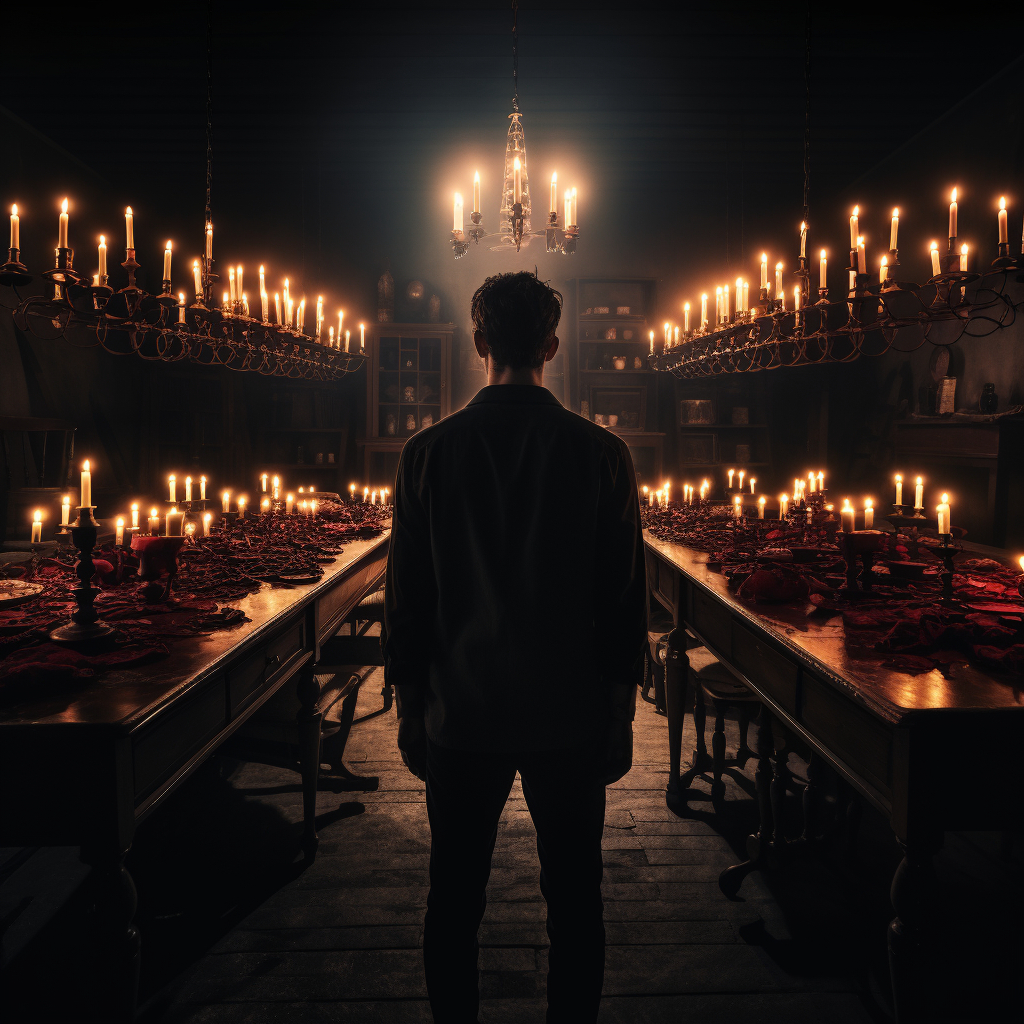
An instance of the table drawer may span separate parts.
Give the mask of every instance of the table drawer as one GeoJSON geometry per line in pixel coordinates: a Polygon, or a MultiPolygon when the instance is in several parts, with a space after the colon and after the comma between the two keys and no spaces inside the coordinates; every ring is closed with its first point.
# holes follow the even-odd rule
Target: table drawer
{"type": "Polygon", "coordinates": [[[148,726],[143,727],[133,740],[134,786],[136,800],[145,797],[223,728],[227,722],[224,677],[220,676],[205,684],[202,692],[148,726]]]}
{"type": "Polygon", "coordinates": [[[727,661],[732,661],[732,644],[731,613],[727,607],[707,596],[700,589],[695,589],[692,599],[692,626],[702,639],[719,655],[727,661]]]}
{"type": "Polygon", "coordinates": [[[232,718],[247,707],[263,692],[274,684],[308,648],[306,622],[304,617],[297,620],[269,644],[259,649],[227,672],[229,709],[232,718]]]}
{"type": "Polygon", "coordinates": [[[890,796],[892,783],[892,748],[894,728],[875,718],[852,701],[839,694],[825,681],[806,671],[803,675],[802,710],[800,720],[810,733],[827,741],[829,748],[857,774],[863,777],[886,796],[890,796]]]}
{"type": "Polygon", "coordinates": [[[750,631],[736,623],[733,630],[733,664],[752,682],[763,690],[783,708],[792,713],[796,711],[799,668],[750,631]]]}

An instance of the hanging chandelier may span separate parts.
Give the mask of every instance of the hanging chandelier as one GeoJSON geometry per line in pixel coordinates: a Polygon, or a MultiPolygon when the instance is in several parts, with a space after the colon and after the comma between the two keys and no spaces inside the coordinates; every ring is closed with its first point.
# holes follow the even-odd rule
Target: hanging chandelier
{"type": "Polygon", "coordinates": [[[559,217],[557,172],[552,172],[548,213],[544,230],[532,230],[532,206],[527,165],[525,138],[518,98],[518,38],[517,25],[518,3],[513,0],[512,13],[513,96],[505,152],[502,195],[499,220],[503,227],[497,232],[488,232],[483,228],[480,204],[480,174],[475,172],[473,189],[472,228],[465,229],[463,197],[461,193],[455,192],[453,224],[451,235],[452,247],[456,260],[468,253],[470,242],[478,244],[481,239],[499,237],[499,243],[491,248],[496,251],[513,244],[518,253],[534,234],[545,236],[546,251],[570,255],[575,252],[579,230],[577,220],[577,191],[575,187],[564,191],[564,218],[559,217]]]}

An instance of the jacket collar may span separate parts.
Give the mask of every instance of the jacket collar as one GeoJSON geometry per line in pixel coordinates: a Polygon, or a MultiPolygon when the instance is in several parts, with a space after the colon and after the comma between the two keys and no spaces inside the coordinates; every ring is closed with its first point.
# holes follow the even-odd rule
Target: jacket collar
{"type": "Polygon", "coordinates": [[[558,400],[545,386],[509,384],[489,385],[482,388],[467,405],[472,405],[488,403],[505,403],[561,406],[558,400]]]}

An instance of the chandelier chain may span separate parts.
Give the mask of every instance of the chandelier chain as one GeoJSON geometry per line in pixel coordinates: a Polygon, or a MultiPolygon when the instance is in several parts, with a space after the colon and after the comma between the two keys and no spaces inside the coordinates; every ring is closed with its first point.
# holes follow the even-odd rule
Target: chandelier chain
{"type": "Polygon", "coordinates": [[[811,105],[810,79],[811,71],[811,0],[807,0],[806,7],[805,32],[805,62],[804,66],[805,106],[803,149],[803,221],[809,225],[810,153],[810,127],[811,105]]]}
{"type": "Polygon", "coordinates": [[[513,18],[512,33],[513,78],[514,91],[513,100],[513,110],[518,112],[518,37],[517,26],[518,4],[517,0],[513,0],[512,5],[513,18]]]}
{"type": "Polygon", "coordinates": [[[211,192],[212,184],[212,33],[213,1],[209,0],[208,7],[206,62],[207,93],[206,102],[206,206],[205,213],[207,226],[212,222],[211,192]]]}

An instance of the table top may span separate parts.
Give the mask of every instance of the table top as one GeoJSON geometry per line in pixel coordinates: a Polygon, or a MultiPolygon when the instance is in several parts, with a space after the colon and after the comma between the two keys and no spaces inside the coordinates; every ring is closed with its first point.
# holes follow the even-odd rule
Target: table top
{"type": "Polygon", "coordinates": [[[106,726],[129,731],[220,668],[243,647],[250,647],[272,632],[274,626],[331,589],[351,566],[388,542],[390,530],[386,530],[378,537],[348,541],[332,564],[324,566],[324,575],[314,584],[284,588],[263,583],[258,591],[239,599],[219,603],[241,609],[249,620],[238,626],[171,643],[169,657],[147,665],[110,671],[76,688],[74,684],[0,708],[0,728],[33,724],[106,726]]]}
{"type": "Polygon", "coordinates": [[[887,667],[883,655],[859,648],[847,648],[841,615],[826,616],[809,603],[749,605],[730,591],[726,577],[708,568],[708,554],[685,545],[659,540],[644,530],[646,546],[733,610],[736,615],[768,633],[802,663],[854,697],[856,701],[886,720],[898,723],[914,715],[944,710],[973,711],[1020,709],[1024,713],[1024,688],[1019,680],[998,676],[968,663],[952,664],[948,678],[936,669],[915,675],[887,667]]]}

